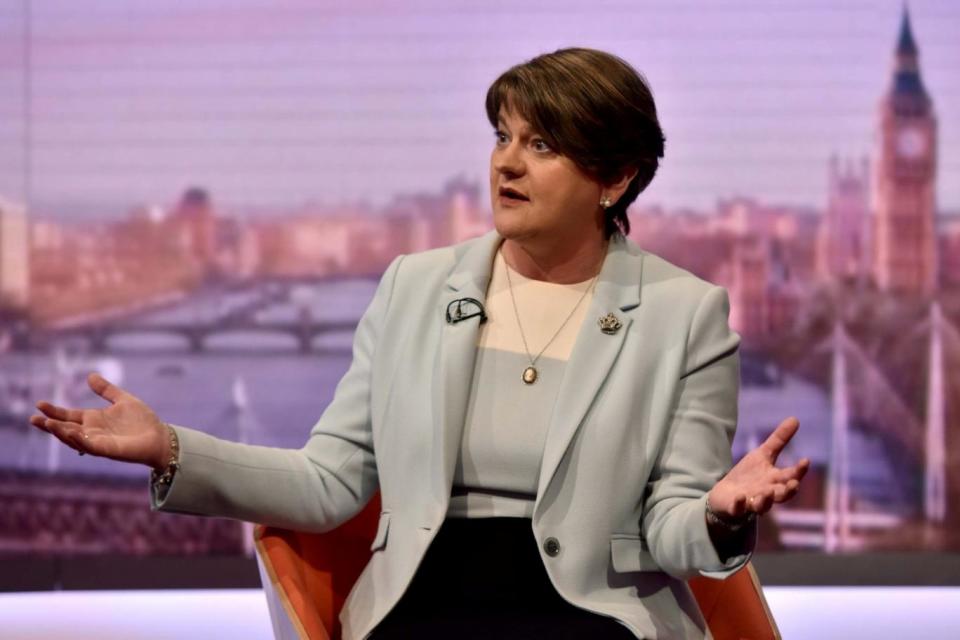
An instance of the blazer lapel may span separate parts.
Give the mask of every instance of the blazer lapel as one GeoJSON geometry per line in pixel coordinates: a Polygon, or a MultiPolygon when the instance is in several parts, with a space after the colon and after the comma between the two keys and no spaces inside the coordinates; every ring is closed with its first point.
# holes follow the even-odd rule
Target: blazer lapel
{"type": "MultiPolygon", "coordinates": [[[[458,322],[445,322],[441,334],[437,369],[435,373],[433,403],[434,426],[442,452],[442,465],[440,471],[442,497],[445,501],[449,499],[462,436],[474,370],[480,322],[480,318],[476,317],[458,322]]],[[[470,297],[484,304],[491,273],[493,260],[500,243],[500,237],[493,231],[468,245],[447,279],[438,311],[444,319],[450,302],[470,297]]]]}
{"type": "Polygon", "coordinates": [[[632,323],[632,314],[623,313],[639,306],[643,256],[642,252],[621,237],[612,238],[595,290],[591,304],[585,317],[566,367],[549,424],[538,484],[538,503],[552,479],[558,466],[599,390],[617,359],[632,323]],[[621,322],[621,327],[612,334],[602,332],[597,320],[611,312],[621,322]]]}

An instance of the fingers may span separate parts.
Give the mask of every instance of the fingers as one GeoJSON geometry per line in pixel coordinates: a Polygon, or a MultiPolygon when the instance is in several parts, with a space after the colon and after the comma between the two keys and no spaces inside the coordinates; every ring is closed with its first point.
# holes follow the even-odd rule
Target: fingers
{"type": "Polygon", "coordinates": [[[708,496],[708,501],[710,508],[716,512],[718,511],[730,517],[736,518],[745,515],[748,511],[747,505],[748,499],[745,494],[737,494],[734,498],[732,503],[728,509],[723,506],[713,504],[713,503],[708,496]]]}
{"type": "Polygon", "coordinates": [[[807,464],[802,467],[798,477],[793,477],[783,482],[774,484],[771,488],[763,492],[752,497],[748,502],[748,508],[760,515],[764,514],[771,509],[773,505],[786,502],[795,497],[799,489],[800,482],[810,463],[807,460],[807,464]]]}
{"type": "Polygon", "coordinates": [[[799,480],[792,479],[787,482],[782,484],[776,484],[763,492],[752,496],[747,501],[747,510],[758,515],[762,515],[770,511],[775,504],[786,502],[795,496],[799,487],[799,480]]]}
{"type": "Polygon", "coordinates": [[[46,426],[47,417],[42,416],[31,416],[29,420],[32,425],[44,431],[50,432],[49,431],[46,426]]]}
{"type": "MultiPolygon", "coordinates": [[[[803,458],[794,465],[783,469],[768,466],[767,470],[756,474],[748,478],[741,478],[738,489],[745,492],[747,496],[742,512],[740,505],[744,494],[738,494],[731,516],[749,512],[761,515],[766,513],[776,504],[791,500],[797,494],[800,484],[810,467],[810,459],[803,458]]],[[[784,421],[780,426],[785,426],[795,433],[797,425],[784,421]]]]}
{"type": "Polygon", "coordinates": [[[795,478],[785,483],[777,485],[774,489],[773,497],[774,503],[782,503],[788,501],[796,495],[800,483],[795,478]]]}
{"type": "Polygon", "coordinates": [[[66,432],[61,440],[83,455],[84,454],[89,453],[89,439],[87,434],[76,428],[72,428],[66,432]]]}
{"type": "Polygon", "coordinates": [[[71,448],[76,450],[81,453],[89,453],[90,443],[89,435],[84,432],[79,424],[71,422],[63,421],[42,416],[31,416],[30,423],[34,426],[49,433],[71,448]]]}
{"type": "Polygon", "coordinates": [[[795,417],[788,417],[780,423],[767,439],[760,447],[769,457],[771,461],[775,462],[778,456],[796,433],[799,428],[799,420],[795,417]]]}
{"type": "Polygon", "coordinates": [[[36,408],[46,416],[53,419],[81,424],[83,421],[83,410],[77,409],[70,409],[58,406],[45,401],[40,401],[36,403],[36,408]]]}
{"type": "Polygon", "coordinates": [[[747,505],[749,510],[759,515],[763,515],[771,509],[774,503],[774,491],[772,490],[751,497],[748,501],[747,505]]]}
{"type": "Polygon", "coordinates": [[[785,483],[791,480],[795,479],[799,481],[803,479],[810,467],[810,459],[803,458],[792,466],[779,469],[775,467],[772,477],[773,481],[781,483],[785,483]]]}
{"type": "Polygon", "coordinates": [[[88,376],[87,381],[89,386],[95,393],[111,403],[115,403],[129,395],[126,391],[108,381],[96,372],[91,372],[88,376]]]}
{"type": "Polygon", "coordinates": [[[743,494],[738,494],[735,498],[732,511],[732,515],[735,517],[739,517],[747,513],[747,496],[743,494]]]}
{"type": "Polygon", "coordinates": [[[31,424],[38,427],[47,432],[58,437],[78,428],[77,424],[59,420],[42,416],[32,416],[30,419],[31,424]]]}

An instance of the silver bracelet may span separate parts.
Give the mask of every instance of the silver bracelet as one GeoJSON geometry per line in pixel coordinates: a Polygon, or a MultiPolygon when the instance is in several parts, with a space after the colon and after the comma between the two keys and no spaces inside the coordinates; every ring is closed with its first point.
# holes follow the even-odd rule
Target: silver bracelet
{"type": "Polygon", "coordinates": [[[151,473],[151,480],[152,484],[169,485],[172,483],[176,471],[180,468],[179,455],[179,441],[175,430],[168,423],[162,423],[168,432],[170,440],[170,458],[165,469],[159,473],[155,468],[151,473]]]}

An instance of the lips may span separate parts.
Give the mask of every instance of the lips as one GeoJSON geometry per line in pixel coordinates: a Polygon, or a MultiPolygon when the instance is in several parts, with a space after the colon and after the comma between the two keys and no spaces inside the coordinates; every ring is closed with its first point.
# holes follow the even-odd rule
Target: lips
{"type": "Polygon", "coordinates": [[[498,194],[501,198],[517,201],[529,201],[529,197],[519,191],[509,187],[500,187],[498,194]]]}

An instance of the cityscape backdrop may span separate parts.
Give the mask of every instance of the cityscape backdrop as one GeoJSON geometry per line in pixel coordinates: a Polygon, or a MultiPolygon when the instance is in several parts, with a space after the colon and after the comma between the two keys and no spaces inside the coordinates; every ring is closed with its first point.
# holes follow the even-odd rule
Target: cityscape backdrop
{"type": "Polygon", "coordinates": [[[784,458],[811,457],[814,467],[796,501],[763,520],[762,549],[843,552],[898,550],[958,551],[960,471],[960,281],[960,5],[944,0],[819,2],[777,1],[526,2],[344,2],[191,0],[174,4],[132,0],[0,0],[0,536],[0,554],[249,554],[249,528],[232,522],[148,513],[145,469],[76,455],[26,424],[36,399],[76,405],[96,404],[83,379],[94,368],[146,400],[164,419],[244,442],[299,447],[348,366],[351,334],[384,268],[395,255],[458,242],[492,228],[485,173],[493,137],[482,111],[486,87],[503,69],[542,52],[573,45],[599,47],[624,57],[645,74],[654,90],[667,138],[667,157],[652,185],[631,209],[632,238],[641,245],[730,290],[732,326],[744,337],[737,457],[759,442],[788,414],[800,417],[803,430],[784,458]]]}

